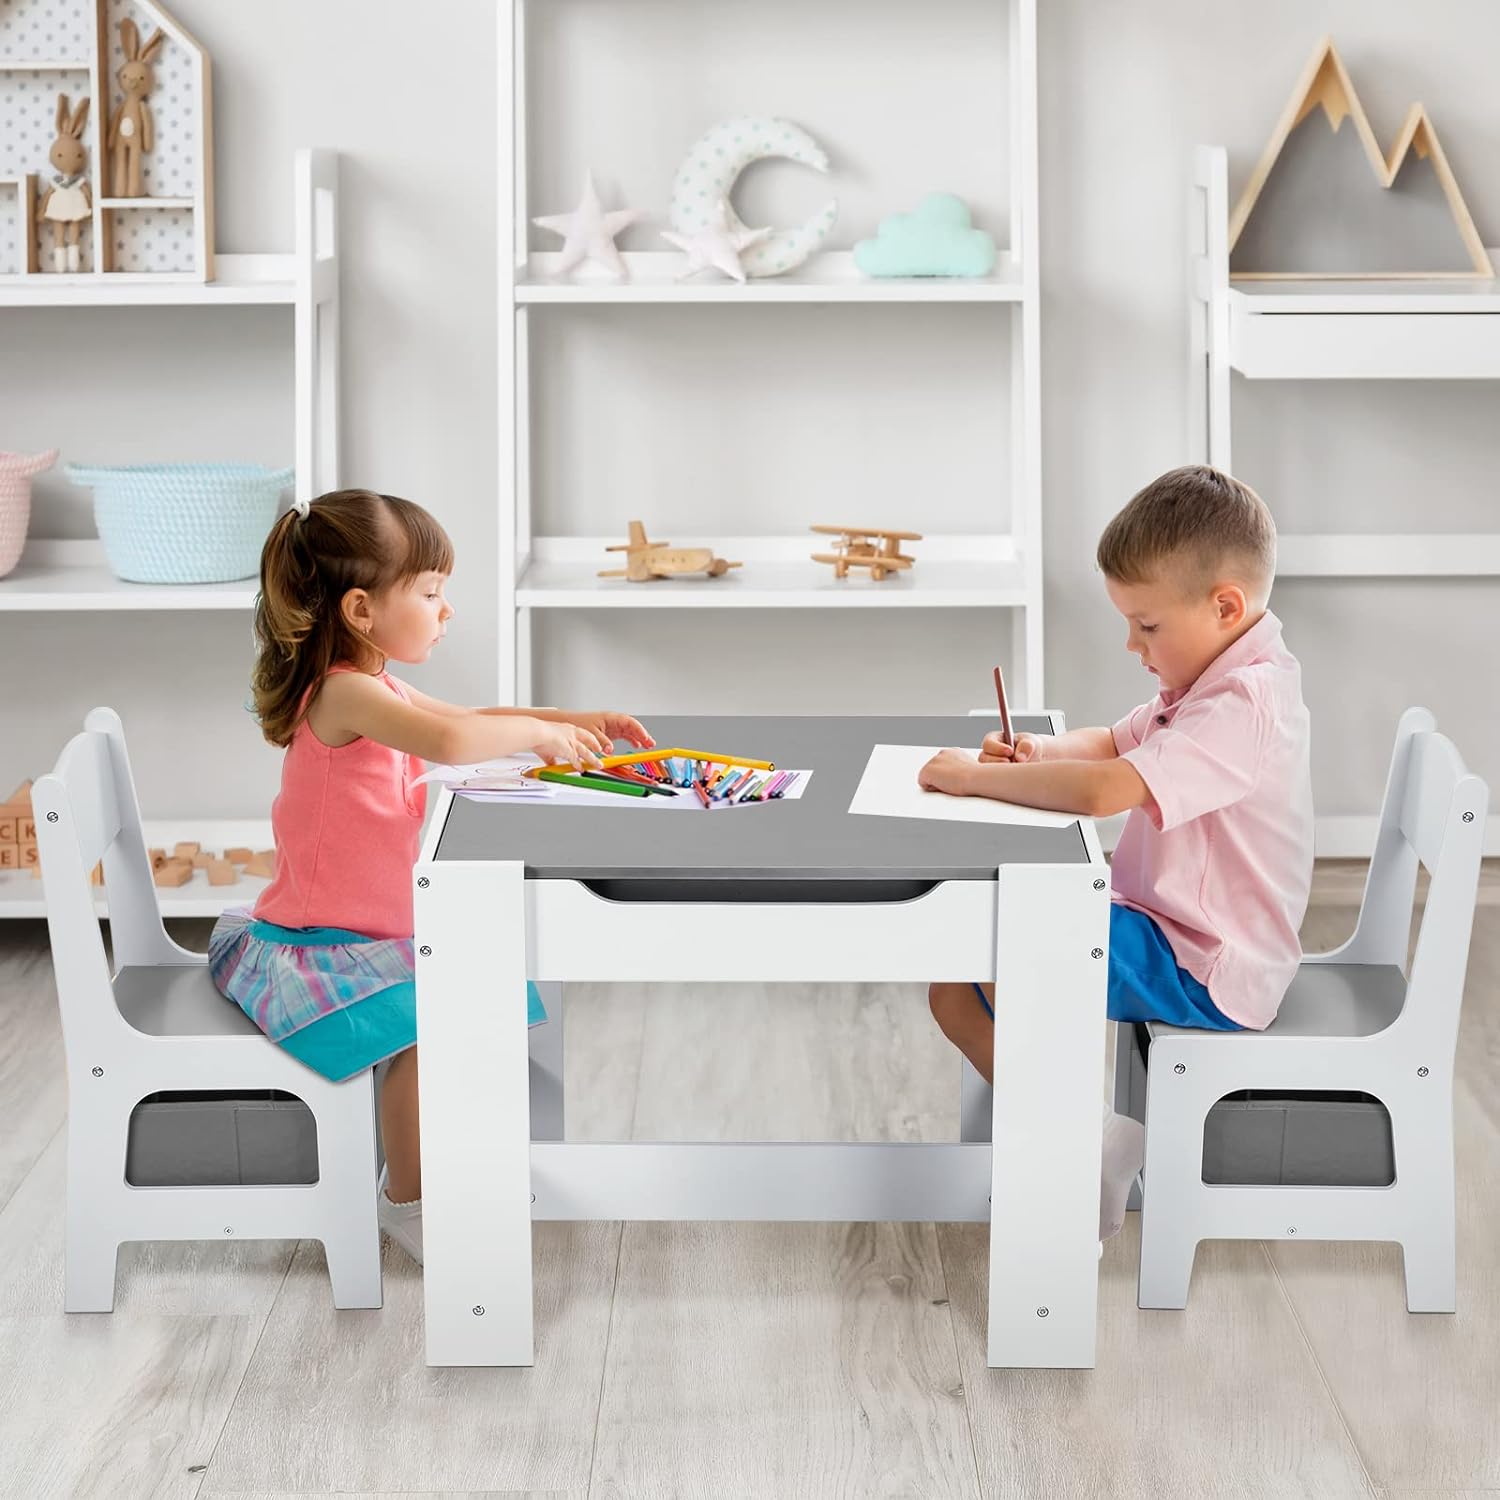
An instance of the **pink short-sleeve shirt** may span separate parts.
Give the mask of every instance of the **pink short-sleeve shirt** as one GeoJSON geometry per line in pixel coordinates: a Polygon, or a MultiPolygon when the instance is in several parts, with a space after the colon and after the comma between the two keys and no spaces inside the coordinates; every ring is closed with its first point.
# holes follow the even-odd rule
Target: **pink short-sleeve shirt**
{"type": "Polygon", "coordinates": [[[1180,965],[1206,986],[1220,1011],[1246,1027],[1262,1030],[1273,1019],[1300,960],[1299,928],[1308,902],[1313,860],[1313,818],[1309,757],[1311,720],[1302,699],[1300,665],[1283,645],[1281,622],[1268,611],[1184,689],[1166,690],[1112,727],[1115,748],[1140,774],[1150,792],[1148,802],[1130,812],[1112,861],[1112,899],[1150,915],[1162,929],[1180,965]]]}

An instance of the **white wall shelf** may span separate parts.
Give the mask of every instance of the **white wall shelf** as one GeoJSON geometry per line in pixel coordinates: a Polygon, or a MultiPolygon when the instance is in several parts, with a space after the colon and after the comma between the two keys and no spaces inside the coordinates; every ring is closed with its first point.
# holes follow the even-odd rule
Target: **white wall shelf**
{"type": "MultiPolygon", "coordinates": [[[[239,846],[260,850],[273,846],[270,821],[180,821],[143,822],[148,847],[172,848],[178,841],[191,840],[216,853],[239,846]]],[[[196,871],[183,886],[157,888],[158,904],[165,917],[216,917],[231,906],[252,905],[269,881],[244,875],[233,885],[216,887],[209,885],[205,871],[196,871]]],[[[26,871],[0,871],[0,920],[46,917],[43,883],[26,871]]],[[[98,916],[107,916],[106,892],[96,887],[94,904],[98,916]]]]}
{"type": "Polygon", "coordinates": [[[978,278],[867,278],[857,270],[850,252],[828,252],[815,256],[795,272],[738,284],[709,271],[679,282],[684,257],[674,252],[624,252],[630,279],[620,282],[597,279],[557,279],[558,254],[532,252],[517,272],[515,299],[521,304],[682,304],[701,303],[753,305],[794,302],[827,303],[1020,302],[1025,292],[1021,271],[1009,255],[1003,255],[993,274],[978,278]]]}
{"type": "Polygon", "coordinates": [[[1022,607],[1028,602],[1028,573],[1008,536],[927,537],[920,566],[878,582],[860,575],[835,580],[830,566],[810,561],[819,539],[810,533],[805,537],[717,538],[694,543],[714,548],[714,554],[746,564],[719,578],[694,576],[643,583],[598,578],[598,570],[617,564],[603,549],[614,539],[537,537],[517,583],[517,605],[523,609],[755,608],[947,608],[1022,607]]]}
{"type": "Polygon", "coordinates": [[[0,582],[0,611],[86,611],[247,610],[253,607],[257,585],[255,580],[201,585],[158,585],[124,582],[111,573],[99,541],[91,540],[38,540],[29,544],[17,568],[0,582]]]}
{"type": "MultiPolygon", "coordinates": [[[[1008,162],[997,153],[996,169],[1009,175],[1010,236],[992,275],[973,279],[869,279],[860,274],[847,250],[820,253],[792,274],[737,284],[709,271],[679,282],[684,259],[674,252],[624,252],[630,277],[618,283],[591,276],[558,279],[558,253],[530,249],[531,210],[527,188],[526,0],[502,0],[497,27],[499,247],[498,434],[502,494],[499,533],[499,703],[531,701],[534,614],[568,609],[987,608],[1011,612],[1009,686],[1015,702],[1044,702],[1038,229],[1036,0],[995,0],[1009,21],[1008,162]],[[994,476],[995,511],[1013,535],[925,537],[911,573],[877,583],[865,578],[834,579],[830,568],[810,562],[816,537],[721,538],[711,542],[718,554],[746,564],[726,577],[630,584],[594,576],[609,564],[603,537],[533,537],[535,501],[531,472],[531,319],[538,309],[605,305],[740,306],[994,303],[1011,309],[1004,319],[975,320],[975,337],[991,339],[1010,368],[1010,406],[996,415],[1009,424],[1010,469],[994,476]]],[[[702,533],[681,541],[709,546],[717,517],[709,514],[702,533]]]]}

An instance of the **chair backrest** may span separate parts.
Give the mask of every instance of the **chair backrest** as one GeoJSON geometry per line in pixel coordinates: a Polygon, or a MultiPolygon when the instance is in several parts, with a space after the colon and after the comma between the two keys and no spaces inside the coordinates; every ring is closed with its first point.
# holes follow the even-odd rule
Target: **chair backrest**
{"type": "Polygon", "coordinates": [[[66,1047],[69,1052],[93,1044],[102,1029],[127,1028],[116,1007],[89,873],[102,860],[115,966],[202,962],[201,957],[179,947],[167,935],[162,923],[120,718],[110,709],[94,709],[86,718],[84,730],[67,742],[53,771],[37,779],[32,794],[51,945],[66,1047]]]}
{"type": "Polygon", "coordinates": [[[1456,1039],[1480,869],[1489,797],[1486,782],[1467,770],[1455,745],[1437,730],[1432,713],[1417,707],[1404,713],[1398,727],[1377,836],[1355,934],[1338,954],[1341,961],[1393,965],[1405,969],[1418,866],[1428,869],[1430,883],[1409,976],[1403,1027],[1414,1025],[1450,1051],[1456,1039]]]}

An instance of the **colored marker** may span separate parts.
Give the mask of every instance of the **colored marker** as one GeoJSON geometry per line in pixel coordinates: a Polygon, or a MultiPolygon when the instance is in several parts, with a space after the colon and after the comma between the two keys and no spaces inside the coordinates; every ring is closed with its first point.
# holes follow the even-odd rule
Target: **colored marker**
{"type": "Polygon", "coordinates": [[[768,778],[761,777],[752,779],[750,783],[743,789],[735,799],[737,803],[747,802],[755,799],[760,789],[768,778]]]}
{"type": "Polygon", "coordinates": [[[771,777],[762,795],[762,800],[772,800],[776,795],[778,789],[786,779],[787,772],[778,772],[771,777]]]}
{"type": "Polygon", "coordinates": [[[693,783],[693,789],[705,810],[710,808],[710,799],[701,780],[698,780],[693,783]]]}
{"type": "Polygon", "coordinates": [[[786,779],[773,794],[776,799],[782,798],[785,794],[798,779],[799,773],[795,771],[790,771],[785,774],[786,779]]]}
{"type": "Polygon", "coordinates": [[[585,789],[608,792],[636,797],[645,797],[648,789],[613,780],[606,780],[601,777],[550,768],[543,768],[537,772],[537,779],[585,789]]]}

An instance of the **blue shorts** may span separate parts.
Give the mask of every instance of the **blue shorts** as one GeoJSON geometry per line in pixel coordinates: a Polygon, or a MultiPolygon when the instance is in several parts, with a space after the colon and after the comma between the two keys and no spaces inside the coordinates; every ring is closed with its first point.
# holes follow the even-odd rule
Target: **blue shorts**
{"type": "MultiPolygon", "coordinates": [[[[1123,1022],[1159,1021],[1183,1028],[1223,1030],[1245,1029],[1216,1008],[1206,987],[1176,963],[1175,954],[1155,921],[1140,911],[1114,903],[1110,907],[1107,1014],[1111,1020],[1123,1022]]],[[[994,1014],[979,984],[973,986],[991,1020],[994,1014]]]]}

